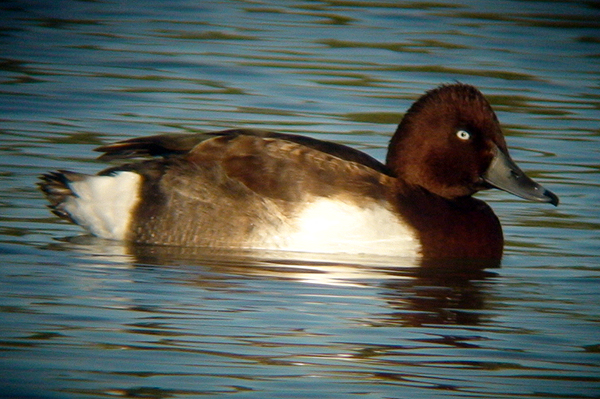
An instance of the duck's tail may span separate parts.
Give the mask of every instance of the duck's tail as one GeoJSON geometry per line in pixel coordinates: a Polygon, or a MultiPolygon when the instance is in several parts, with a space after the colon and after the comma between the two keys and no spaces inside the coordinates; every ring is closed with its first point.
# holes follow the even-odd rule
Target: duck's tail
{"type": "Polygon", "coordinates": [[[139,190],[141,182],[141,176],[137,173],[129,171],[116,172],[109,175],[90,175],[62,170],[42,175],[38,184],[50,203],[49,207],[54,214],[73,223],[80,225],[93,234],[105,238],[122,240],[127,238],[130,222],[136,205],[139,200],[139,190]]]}
{"type": "Polygon", "coordinates": [[[77,196],[70,187],[70,183],[74,181],[79,181],[83,180],[85,175],[64,170],[46,173],[40,176],[39,188],[43,191],[50,204],[48,206],[54,214],[73,223],[77,223],[66,210],[64,206],[69,198],[75,198],[77,196]]]}

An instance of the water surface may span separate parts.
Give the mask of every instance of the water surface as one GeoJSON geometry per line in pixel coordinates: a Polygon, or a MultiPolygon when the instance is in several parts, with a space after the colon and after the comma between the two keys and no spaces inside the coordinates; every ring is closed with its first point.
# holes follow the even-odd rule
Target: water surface
{"type": "Polygon", "coordinates": [[[140,1],[14,1],[0,4],[0,352],[0,389],[4,397],[41,398],[139,397],[146,398],[232,396],[243,398],[422,398],[445,397],[591,398],[600,396],[600,210],[600,127],[600,10],[594,2],[506,1],[411,2],[331,1],[140,1]],[[507,241],[501,267],[475,272],[426,273],[409,260],[251,252],[226,253],[145,247],[131,248],[87,236],[49,213],[35,183],[40,173],[59,168],[94,173],[106,166],[96,161],[93,147],[120,139],[153,134],[192,132],[243,126],[305,134],[354,146],[382,160],[389,139],[404,111],[427,89],[456,80],[479,86],[498,112],[513,157],[530,175],[562,198],[558,208],[528,202],[497,191],[480,194],[500,216],[507,241]]]}

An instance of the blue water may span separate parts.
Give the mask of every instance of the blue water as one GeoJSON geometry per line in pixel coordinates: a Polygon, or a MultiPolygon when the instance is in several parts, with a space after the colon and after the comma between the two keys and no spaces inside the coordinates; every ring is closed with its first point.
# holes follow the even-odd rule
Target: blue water
{"type": "Polygon", "coordinates": [[[494,398],[591,398],[600,396],[600,86],[600,8],[595,2],[503,1],[412,2],[332,1],[10,1],[0,3],[0,378],[0,396],[21,398],[198,397],[230,395],[241,398],[494,398]],[[120,139],[153,134],[191,132],[245,126],[302,134],[349,144],[383,160],[388,140],[404,111],[427,89],[457,80],[478,86],[496,109],[514,159],[534,178],[561,197],[559,208],[533,203],[497,191],[480,193],[501,218],[507,243],[501,267],[477,273],[426,274],[404,260],[343,258],[259,252],[230,254],[145,247],[133,249],[91,237],[53,216],[35,185],[39,174],[58,168],[94,173],[107,165],[96,161],[93,147],[120,139]]]}

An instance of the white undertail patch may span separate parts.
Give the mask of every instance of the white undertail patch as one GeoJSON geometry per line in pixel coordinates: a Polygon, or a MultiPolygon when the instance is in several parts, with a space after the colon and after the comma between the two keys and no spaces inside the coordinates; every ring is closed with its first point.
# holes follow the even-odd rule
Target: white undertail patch
{"type": "Polygon", "coordinates": [[[76,196],[70,196],[61,206],[71,217],[75,222],[95,235],[103,238],[121,240],[126,239],[135,206],[139,201],[141,177],[138,173],[122,171],[111,175],[102,176],[94,175],[78,181],[68,182],[69,187],[76,196]]]}

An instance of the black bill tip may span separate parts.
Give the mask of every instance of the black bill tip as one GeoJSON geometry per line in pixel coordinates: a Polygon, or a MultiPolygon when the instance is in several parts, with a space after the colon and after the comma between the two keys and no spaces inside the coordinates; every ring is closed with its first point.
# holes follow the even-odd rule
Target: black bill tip
{"type": "Polygon", "coordinates": [[[559,197],[550,191],[549,190],[545,190],[543,194],[544,197],[548,198],[547,202],[555,206],[558,206],[559,202],[559,197]]]}

